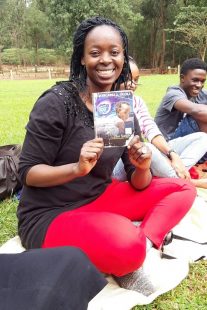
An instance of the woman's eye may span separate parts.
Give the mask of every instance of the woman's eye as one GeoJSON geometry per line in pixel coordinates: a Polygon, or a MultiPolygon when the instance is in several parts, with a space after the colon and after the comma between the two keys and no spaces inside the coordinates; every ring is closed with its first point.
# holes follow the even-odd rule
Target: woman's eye
{"type": "Polygon", "coordinates": [[[90,53],[92,57],[98,57],[99,56],[99,52],[97,51],[93,51],[90,53]]]}
{"type": "Polygon", "coordinates": [[[117,56],[119,53],[119,51],[115,50],[111,52],[112,56],[117,56]]]}

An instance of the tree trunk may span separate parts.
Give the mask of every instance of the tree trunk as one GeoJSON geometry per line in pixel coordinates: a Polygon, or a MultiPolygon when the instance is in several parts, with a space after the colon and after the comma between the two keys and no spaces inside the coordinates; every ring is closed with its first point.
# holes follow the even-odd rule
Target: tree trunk
{"type": "Polygon", "coordinates": [[[35,40],[35,67],[36,69],[39,64],[38,49],[38,40],[35,40]]]}
{"type": "Polygon", "coordinates": [[[207,48],[207,46],[206,46],[202,48],[199,52],[200,55],[202,60],[205,61],[205,57],[207,48]]]}
{"type": "Polygon", "coordinates": [[[175,31],[173,34],[172,49],[172,64],[171,62],[172,67],[175,67],[175,31]]]}
{"type": "Polygon", "coordinates": [[[152,44],[151,57],[150,63],[152,68],[154,68],[156,65],[156,46],[157,36],[157,32],[158,28],[157,30],[156,20],[154,20],[153,23],[153,25],[151,29],[151,41],[152,39],[151,44],[152,44]]]}
{"type": "Polygon", "coordinates": [[[165,53],[166,47],[166,34],[164,28],[165,30],[166,22],[166,15],[167,3],[165,3],[165,0],[161,0],[161,5],[160,9],[161,11],[160,15],[161,21],[161,26],[162,42],[162,47],[161,51],[160,68],[162,72],[164,68],[165,53]]]}

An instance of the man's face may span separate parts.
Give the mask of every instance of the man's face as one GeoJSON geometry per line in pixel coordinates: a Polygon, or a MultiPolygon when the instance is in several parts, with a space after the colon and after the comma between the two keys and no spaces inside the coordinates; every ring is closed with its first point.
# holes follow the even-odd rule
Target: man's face
{"type": "Polygon", "coordinates": [[[185,75],[181,75],[180,81],[180,85],[184,90],[186,93],[188,97],[197,97],[200,91],[203,87],[206,80],[206,71],[201,69],[195,69],[193,70],[188,70],[186,74],[185,75]]]}
{"type": "Polygon", "coordinates": [[[125,121],[129,118],[130,110],[130,106],[126,104],[122,104],[121,108],[118,112],[117,114],[119,118],[123,120],[124,121],[125,121]]]}

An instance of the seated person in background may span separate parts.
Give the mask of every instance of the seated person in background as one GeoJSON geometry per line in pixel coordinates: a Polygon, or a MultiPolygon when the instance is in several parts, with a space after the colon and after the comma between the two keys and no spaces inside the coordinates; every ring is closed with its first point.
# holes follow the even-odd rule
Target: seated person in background
{"type": "MultiPolygon", "coordinates": [[[[145,102],[140,97],[136,96],[134,98],[134,111],[139,123],[141,131],[144,137],[150,142],[149,146],[152,152],[152,157],[151,170],[153,175],[161,177],[172,177],[189,178],[189,174],[187,170],[197,163],[207,151],[207,135],[203,133],[194,133],[184,137],[177,138],[167,142],[149,113],[145,102]]],[[[128,81],[125,87],[122,83],[122,89],[128,89],[134,92],[137,88],[139,76],[139,70],[135,61],[130,56],[130,67],[132,75],[132,82],[128,81]]],[[[113,172],[113,177],[122,181],[126,180],[126,174],[121,160],[119,160],[113,172]]],[[[195,186],[207,188],[207,179],[201,179],[197,180],[192,179],[191,181],[195,186]]]]}
{"type": "MultiPolygon", "coordinates": [[[[170,140],[197,132],[202,132],[207,133],[207,90],[203,90],[203,87],[206,80],[207,64],[198,58],[193,58],[185,61],[182,66],[180,72],[180,85],[169,87],[158,109],[155,117],[155,121],[164,136],[166,140],[170,140]]],[[[192,152],[197,152],[196,148],[192,148],[192,152]]],[[[200,136],[205,135],[200,133],[200,136]]]]}
{"type": "Polygon", "coordinates": [[[89,301],[105,286],[107,282],[104,278],[92,264],[84,253],[80,249],[72,247],[61,247],[53,249],[38,249],[16,254],[0,254],[0,308],[11,310],[15,309],[20,310],[55,310],[59,309],[64,310],[74,309],[81,310],[87,310],[89,301]]]}

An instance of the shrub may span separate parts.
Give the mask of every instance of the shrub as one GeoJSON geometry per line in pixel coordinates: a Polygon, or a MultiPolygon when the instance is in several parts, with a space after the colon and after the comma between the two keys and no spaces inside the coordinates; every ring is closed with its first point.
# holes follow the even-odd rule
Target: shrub
{"type": "MultiPolygon", "coordinates": [[[[31,50],[26,48],[22,49],[14,48],[10,48],[12,49],[4,49],[2,53],[2,63],[8,65],[36,65],[35,61],[36,57],[34,49],[31,50]]],[[[62,63],[66,62],[65,61],[65,57],[61,55],[57,54],[59,53],[53,49],[40,48],[39,50],[38,48],[38,65],[54,65],[62,63]]]]}

